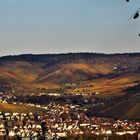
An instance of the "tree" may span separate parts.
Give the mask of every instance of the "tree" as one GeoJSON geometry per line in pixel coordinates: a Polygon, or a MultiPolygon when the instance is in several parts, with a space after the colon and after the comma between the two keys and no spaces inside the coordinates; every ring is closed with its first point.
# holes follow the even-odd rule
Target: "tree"
{"type": "Polygon", "coordinates": [[[46,121],[44,119],[41,123],[42,135],[42,136],[41,140],[45,140],[45,136],[47,129],[46,125],[46,121]]]}

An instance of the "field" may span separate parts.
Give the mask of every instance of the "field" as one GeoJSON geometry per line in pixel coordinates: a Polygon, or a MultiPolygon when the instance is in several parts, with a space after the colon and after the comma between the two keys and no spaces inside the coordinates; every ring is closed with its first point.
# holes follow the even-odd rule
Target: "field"
{"type": "Polygon", "coordinates": [[[0,111],[7,112],[11,112],[24,113],[35,112],[33,113],[37,112],[39,113],[43,112],[43,109],[41,109],[34,107],[23,105],[8,104],[0,103],[0,111]]]}

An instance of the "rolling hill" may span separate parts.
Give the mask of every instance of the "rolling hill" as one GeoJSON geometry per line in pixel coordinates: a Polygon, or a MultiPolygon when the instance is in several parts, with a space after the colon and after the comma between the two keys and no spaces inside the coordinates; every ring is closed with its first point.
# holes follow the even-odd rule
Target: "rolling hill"
{"type": "Polygon", "coordinates": [[[32,54],[13,56],[8,56],[0,57],[0,86],[12,86],[17,87],[17,90],[23,90],[21,89],[31,90],[37,88],[44,88],[48,89],[53,88],[59,88],[67,83],[73,83],[77,84],[81,83],[81,85],[70,89],[65,88],[64,91],[73,93],[78,91],[82,91],[85,86],[89,84],[94,85],[89,87],[88,86],[89,91],[94,92],[98,91],[98,92],[107,94],[111,94],[115,93],[116,94],[121,93],[124,88],[134,86],[136,81],[140,81],[140,54],[136,53],[132,54],[107,54],[85,53],[71,53],[69,54],[58,54],[30,55],[32,54]]]}
{"type": "Polygon", "coordinates": [[[44,73],[46,74],[42,76],[37,80],[41,82],[45,81],[49,81],[53,83],[64,83],[68,82],[83,81],[93,78],[94,80],[94,77],[98,76],[98,74],[102,74],[103,75],[111,73],[112,70],[113,69],[108,66],[104,65],[97,65],[82,63],[71,63],[63,65],[58,69],[49,73],[44,73]]]}

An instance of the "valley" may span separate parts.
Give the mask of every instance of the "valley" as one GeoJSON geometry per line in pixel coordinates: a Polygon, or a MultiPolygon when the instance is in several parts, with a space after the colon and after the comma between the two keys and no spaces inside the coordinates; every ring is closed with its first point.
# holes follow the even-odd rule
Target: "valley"
{"type": "Polygon", "coordinates": [[[52,139],[58,137],[60,140],[64,138],[71,138],[75,139],[79,137],[96,138],[102,140],[108,138],[117,140],[128,135],[131,139],[135,139],[139,133],[140,125],[140,58],[140,54],[135,53],[131,54],[107,54],[85,53],[71,53],[69,54],[53,54],[35,55],[27,54],[29,55],[8,56],[0,57],[0,135],[14,138],[19,137],[37,138],[40,139],[43,133],[43,124],[46,128],[45,133],[52,139]]]}

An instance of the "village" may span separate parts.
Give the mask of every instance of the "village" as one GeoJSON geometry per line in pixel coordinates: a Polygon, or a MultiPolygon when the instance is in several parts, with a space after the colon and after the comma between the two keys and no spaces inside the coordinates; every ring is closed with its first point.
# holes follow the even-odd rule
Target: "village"
{"type": "MultiPolygon", "coordinates": [[[[41,113],[37,112],[27,112],[29,113],[21,112],[22,113],[14,112],[8,112],[0,111],[0,136],[6,136],[13,137],[17,136],[23,138],[31,138],[37,139],[42,133],[42,122],[45,122],[46,132],[48,139],[53,139],[54,136],[56,138],[67,137],[71,135],[80,135],[89,134],[102,135],[109,136],[113,134],[118,135],[123,135],[128,134],[132,135],[140,133],[140,122],[135,120],[120,120],[108,118],[100,117],[88,117],[85,112],[86,108],[86,106],[81,108],[79,105],[65,103],[61,104],[53,102],[46,105],[42,105],[30,103],[19,103],[13,102],[13,104],[16,104],[30,106],[42,109],[45,110],[41,113]]],[[[3,104],[8,104],[6,98],[10,98],[10,96],[5,96],[1,94],[1,98],[0,102],[3,104]]]]}

